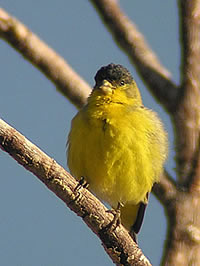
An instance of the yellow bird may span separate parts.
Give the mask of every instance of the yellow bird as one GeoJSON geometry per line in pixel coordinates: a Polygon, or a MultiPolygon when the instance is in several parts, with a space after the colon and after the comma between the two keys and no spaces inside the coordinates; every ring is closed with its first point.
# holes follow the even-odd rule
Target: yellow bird
{"type": "Polygon", "coordinates": [[[110,64],[101,68],[96,74],[95,78],[96,84],[88,99],[87,103],[77,114],[72,120],[71,129],[68,138],[68,165],[72,175],[78,180],[83,177],[89,185],[89,190],[95,194],[98,198],[109,204],[112,208],[116,209],[121,205],[120,211],[121,221],[124,226],[130,233],[134,239],[140,229],[143,219],[145,208],[148,202],[148,194],[151,190],[154,183],[159,181],[159,178],[163,170],[163,165],[167,155],[167,135],[160,120],[155,112],[143,106],[139,90],[129,71],[121,65],[110,64]]]}

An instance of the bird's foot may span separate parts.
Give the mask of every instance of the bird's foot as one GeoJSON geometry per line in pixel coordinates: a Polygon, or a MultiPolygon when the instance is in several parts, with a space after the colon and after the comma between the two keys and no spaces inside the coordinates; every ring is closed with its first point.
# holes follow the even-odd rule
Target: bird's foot
{"type": "Polygon", "coordinates": [[[123,208],[123,204],[120,202],[119,201],[116,209],[113,208],[109,210],[107,210],[107,212],[113,214],[114,217],[112,221],[109,225],[110,229],[111,229],[115,230],[121,223],[120,210],[122,206],[123,208]]]}
{"type": "Polygon", "coordinates": [[[74,190],[76,192],[80,190],[80,188],[86,188],[86,190],[89,186],[89,182],[88,184],[87,182],[83,176],[82,176],[74,190]]]}
{"type": "Polygon", "coordinates": [[[74,189],[74,194],[75,198],[71,201],[68,203],[71,204],[73,202],[77,201],[81,199],[81,194],[79,190],[82,188],[88,188],[89,184],[90,183],[87,183],[85,179],[83,178],[85,177],[81,177],[81,178],[78,183],[76,187],[74,189]]]}

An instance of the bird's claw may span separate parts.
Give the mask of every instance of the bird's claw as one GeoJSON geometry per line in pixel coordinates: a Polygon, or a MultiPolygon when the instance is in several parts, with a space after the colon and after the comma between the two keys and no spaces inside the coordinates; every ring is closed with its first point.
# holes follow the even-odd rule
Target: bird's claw
{"type": "Polygon", "coordinates": [[[107,210],[107,212],[113,214],[114,217],[112,221],[109,226],[111,228],[116,229],[121,223],[120,210],[122,206],[123,208],[123,204],[120,202],[119,201],[117,208],[115,209],[113,208],[109,210],[107,210]]]}
{"type": "Polygon", "coordinates": [[[87,183],[87,182],[83,176],[82,176],[74,190],[76,192],[80,190],[81,187],[82,189],[82,187],[87,189],[89,187],[89,183],[87,183]]]}

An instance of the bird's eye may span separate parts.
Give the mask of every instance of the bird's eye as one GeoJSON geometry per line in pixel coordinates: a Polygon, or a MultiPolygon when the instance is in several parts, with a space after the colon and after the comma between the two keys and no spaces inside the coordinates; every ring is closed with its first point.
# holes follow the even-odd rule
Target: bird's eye
{"type": "Polygon", "coordinates": [[[125,85],[125,81],[123,79],[120,83],[120,85],[123,85],[121,86],[125,85]]]}

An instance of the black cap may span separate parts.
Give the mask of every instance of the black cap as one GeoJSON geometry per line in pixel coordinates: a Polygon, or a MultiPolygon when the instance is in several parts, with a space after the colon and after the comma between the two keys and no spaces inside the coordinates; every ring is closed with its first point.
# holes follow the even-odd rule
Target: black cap
{"type": "Polygon", "coordinates": [[[126,68],[119,64],[115,64],[111,63],[110,65],[104,66],[98,70],[95,76],[95,80],[97,84],[102,82],[103,80],[107,80],[112,83],[112,82],[119,83],[119,85],[122,81],[126,84],[130,84],[133,80],[133,79],[130,73],[126,68]]]}

